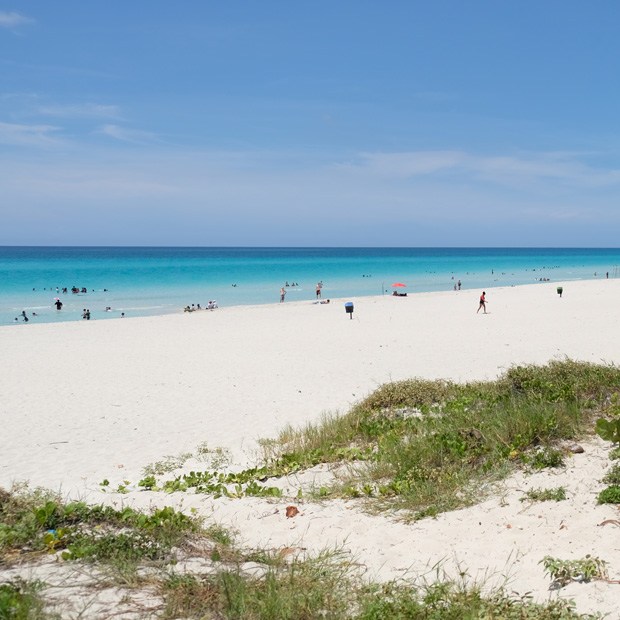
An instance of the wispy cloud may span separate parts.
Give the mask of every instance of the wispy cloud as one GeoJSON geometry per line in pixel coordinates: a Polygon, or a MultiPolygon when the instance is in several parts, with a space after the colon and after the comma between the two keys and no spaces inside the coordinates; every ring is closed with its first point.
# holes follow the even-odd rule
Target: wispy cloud
{"type": "Polygon", "coordinates": [[[54,105],[48,105],[39,107],[36,111],[42,115],[63,118],[120,118],[120,110],[118,106],[93,103],[82,103],[80,104],[54,105]]]}
{"type": "Polygon", "coordinates": [[[123,142],[138,144],[146,144],[160,141],[157,135],[153,133],[139,130],[130,129],[114,124],[107,124],[100,128],[99,133],[123,142]]]}
{"type": "Polygon", "coordinates": [[[15,28],[21,25],[32,23],[34,20],[21,14],[16,12],[12,12],[0,11],[0,27],[11,29],[15,28]]]}
{"type": "Polygon", "coordinates": [[[53,134],[59,131],[58,126],[35,124],[31,125],[8,123],[0,122],[0,143],[17,146],[50,147],[61,143],[60,139],[53,134]]]}
{"type": "Polygon", "coordinates": [[[463,165],[467,157],[466,153],[447,151],[436,151],[430,152],[380,153],[360,153],[357,160],[341,165],[344,169],[359,170],[383,177],[408,177],[432,174],[444,171],[455,170],[463,165]]]}
{"type": "MultiPolygon", "coordinates": [[[[592,160],[592,155],[557,153],[480,157],[464,151],[417,153],[418,158],[402,159],[403,153],[390,154],[396,159],[355,159],[354,164],[335,166],[333,155],[290,151],[215,151],[199,149],[166,148],[163,143],[130,146],[116,139],[106,142],[98,140],[83,146],[67,140],[68,148],[54,149],[54,157],[39,157],[34,149],[0,149],[0,185],[3,191],[0,213],[8,223],[0,232],[8,240],[21,229],[12,205],[21,205],[20,213],[31,213],[42,204],[70,231],[79,233],[79,224],[86,216],[114,239],[126,229],[126,219],[142,221],[145,238],[173,243],[171,235],[180,242],[220,243],[225,238],[240,244],[239,233],[247,243],[308,244],[314,238],[326,243],[405,245],[480,245],[484,235],[495,244],[557,244],[580,245],[586,238],[609,244],[620,219],[617,207],[617,185],[593,185],[563,182],[571,172],[562,170],[561,164],[592,160]],[[480,171],[508,174],[514,182],[510,185],[487,181],[480,171]],[[529,169],[527,162],[546,162],[551,168],[529,169]],[[209,230],[209,235],[199,241],[196,234],[209,230]],[[401,165],[398,177],[393,172],[396,161],[401,165]],[[525,177],[537,182],[517,182],[525,177]]],[[[0,125],[0,138],[53,140],[56,129],[48,126],[16,126],[0,125]]],[[[583,165],[589,175],[613,175],[612,169],[583,165]]],[[[107,130],[113,134],[122,129],[111,124],[107,130]]],[[[130,234],[123,242],[132,242],[130,234]]]]}
{"type": "Polygon", "coordinates": [[[507,184],[540,181],[552,181],[575,185],[590,186],[605,186],[620,183],[620,169],[596,169],[574,153],[537,153],[518,156],[508,155],[482,156],[462,151],[422,151],[420,152],[388,153],[361,153],[357,160],[338,166],[350,171],[390,178],[410,178],[433,175],[463,176],[471,179],[502,184],[507,184]]]}

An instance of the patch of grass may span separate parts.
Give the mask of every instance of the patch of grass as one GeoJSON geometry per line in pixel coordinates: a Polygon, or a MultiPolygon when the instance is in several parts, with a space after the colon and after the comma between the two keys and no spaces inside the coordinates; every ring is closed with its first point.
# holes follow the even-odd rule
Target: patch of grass
{"type": "Polygon", "coordinates": [[[26,581],[18,578],[7,583],[0,584],[0,619],[5,620],[40,620],[58,618],[58,616],[45,613],[43,602],[39,594],[43,584],[37,581],[26,581]]]}
{"type": "Polygon", "coordinates": [[[616,447],[610,451],[609,458],[612,460],[616,460],[620,459],[620,447],[616,447]]]}
{"type": "Polygon", "coordinates": [[[559,450],[548,446],[540,450],[535,451],[533,455],[525,460],[534,470],[541,470],[547,468],[558,468],[564,466],[564,454],[559,450]]]}
{"type": "Polygon", "coordinates": [[[327,463],[348,460],[370,459],[371,453],[363,448],[367,446],[360,447],[359,435],[364,432],[360,425],[362,420],[355,409],[346,415],[324,414],[318,423],[310,423],[301,429],[295,429],[289,425],[284,429],[277,440],[262,441],[261,443],[267,463],[286,474],[314,466],[320,463],[327,463]]]}
{"type": "Polygon", "coordinates": [[[201,577],[173,577],[165,583],[162,591],[165,601],[164,618],[191,617],[212,617],[280,620],[294,618],[307,619],[323,617],[334,618],[345,618],[353,602],[350,577],[351,569],[350,564],[335,562],[332,554],[324,553],[313,559],[291,561],[267,566],[264,576],[257,578],[245,575],[240,568],[222,570],[213,575],[201,577]]]}
{"type": "Polygon", "coordinates": [[[170,550],[168,546],[142,532],[131,531],[127,532],[112,532],[99,535],[85,534],[79,534],[73,537],[69,543],[66,551],[62,553],[62,559],[69,560],[87,559],[98,562],[124,562],[137,564],[141,561],[162,559],[170,550]]]}
{"type": "Polygon", "coordinates": [[[143,470],[143,475],[146,477],[157,475],[161,475],[172,472],[180,468],[193,456],[192,453],[183,453],[176,456],[166,456],[163,460],[147,465],[143,470]]]}
{"type": "Polygon", "coordinates": [[[208,527],[205,532],[209,539],[222,545],[228,546],[232,545],[234,541],[234,537],[230,530],[220,525],[215,524],[208,527]]]}
{"type": "Polygon", "coordinates": [[[572,620],[590,618],[594,616],[577,614],[571,602],[560,600],[550,601],[545,604],[534,603],[525,596],[520,598],[509,597],[504,591],[500,590],[483,595],[479,586],[467,587],[449,582],[443,582],[417,589],[406,585],[390,583],[380,586],[371,586],[362,600],[360,612],[354,617],[359,620],[447,620],[476,619],[551,620],[572,620]]]}
{"type": "Polygon", "coordinates": [[[235,537],[231,530],[218,524],[213,524],[205,529],[205,534],[212,543],[209,555],[210,559],[215,562],[232,562],[239,561],[241,557],[241,553],[234,545],[235,537]]]}
{"type": "Polygon", "coordinates": [[[566,491],[564,487],[555,487],[557,488],[543,489],[531,489],[527,491],[525,497],[521,498],[520,501],[534,501],[538,502],[551,501],[562,501],[566,499],[566,491]]]}
{"type": "Polygon", "coordinates": [[[591,408],[601,405],[606,409],[615,407],[620,389],[620,369],[613,365],[600,365],[566,359],[562,361],[553,361],[544,366],[534,365],[517,366],[508,370],[503,378],[507,389],[529,394],[545,402],[563,402],[578,401],[591,408]]]}
{"type": "Polygon", "coordinates": [[[611,468],[609,472],[605,475],[602,481],[604,483],[612,485],[620,485],[620,463],[618,464],[614,464],[611,468]]]}
{"type": "Polygon", "coordinates": [[[326,416],[319,424],[310,424],[299,430],[287,428],[276,442],[270,442],[263,447],[274,472],[285,465],[304,468],[320,463],[364,461],[364,466],[352,468],[354,472],[329,488],[321,487],[320,496],[371,497],[388,500],[387,506],[407,509],[417,516],[434,514],[476,502],[485,484],[509,473],[516,465],[525,464],[535,469],[563,466],[565,456],[556,446],[558,441],[577,437],[592,430],[594,416],[616,407],[620,390],[620,368],[564,360],[541,366],[530,365],[512,368],[496,381],[460,385],[444,381],[409,380],[385,384],[343,416],[326,416]]]}
{"type": "Polygon", "coordinates": [[[213,449],[209,448],[207,443],[204,442],[198,446],[196,450],[198,459],[204,462],[208,463],[209,467],[213,469],[221,469],[227,467],[232,461],[232,456],[229,450],[225,448],[219,447],[213,449]]]}
{"type": "Polygon", "coordinates": [[[612,485],[601,491],[598,496],[597,501],[600,504],[620,504],[620,485],[612,485]]]}
{"type": "Polygon", "coordinates": [[[384,584],[370,584],[363,580],[361,572],[337,553],[324,553],[315,558],[297,559],[287,562],[271,563],[260,577],[246,575],[240,570],[222,570],[208,576],[172,575],[162,586],[161,593],[165,602],[164,618],[233,618],[241,620],[276,620],[328,618],[334,620],[405,620],[411,618],[422,620],[460,620],[464,618],[510,618],[526,620],[572,620],[586,617],[576,613],[568,601],[556,601],[541,605],[533,603],[526,598],[515,599],[498,590],[484,595],[479,587],[469,587],[449,581],[419,587],[411,583],[401,581],[384,584]]]}
{"type": "Polygon", "coordinates": [[[127,507],[119,510],[103,505],[89,506],[82,502],[63,503],[57,496],[39,491],[32,492],[16,490],[12,492],[3,491],[0,495],[0,563],[10,561],[26,554],[62,551],[62,559],[69,560],[81,559],[103,563],[134,564],[147,560],[160,560],[171,558],[173,549],[182,545],[192,536],[202,532],[198,521],[167,507],[146,515],[127,507]]]}
{"type": "Polygon", "coordinates": [[[550,556],[546,556],[539,562],[543,564],[545,571],[553,580],[553,586],[562,587],[573,581],[588,582],[594,580],[607,579],[606,562],[598,558],[587,555],[585,558],[576,560],[564,560],[550,556]]]}
{"type": "Polygon", "coordinates": [[[30,493],[24,488],[17,488],[10,492],[0,489],[0,564],[7,560],[8,555],[16,553],[26,553],[46,548],[42,537],[45,531],[56,527],[58,521],[52,494],[39,490],[30,493]]]}

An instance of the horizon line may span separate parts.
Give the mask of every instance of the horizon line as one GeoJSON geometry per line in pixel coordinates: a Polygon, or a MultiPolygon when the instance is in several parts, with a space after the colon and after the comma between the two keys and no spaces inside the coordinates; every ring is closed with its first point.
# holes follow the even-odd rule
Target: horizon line
{"type": "Polygon", "coordinates": [[[440,245],[406,246],[359,245],[295,246],[257,245],[162,245],[61,245],[36,244],[0,244],[0,248],[67,248],[86,249],[90,248],[97,249],[123,248],[166,249],[279,249],[294,250],[337,249],[457,249],[521,249],[570,250],[585,249],[620,250],[620,246],[527,246],[515,245],[493,246],[446,246],[440,245]]]}

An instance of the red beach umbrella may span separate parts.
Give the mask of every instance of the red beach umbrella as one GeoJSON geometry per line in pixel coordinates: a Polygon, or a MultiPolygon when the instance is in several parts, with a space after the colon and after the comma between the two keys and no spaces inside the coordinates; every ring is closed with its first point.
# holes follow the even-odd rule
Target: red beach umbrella
{"type": "Polygon", "coordinates": [[[392,287],[405,287],[407,286],[403,283],[397,282],[392,284],[392,287]]]}

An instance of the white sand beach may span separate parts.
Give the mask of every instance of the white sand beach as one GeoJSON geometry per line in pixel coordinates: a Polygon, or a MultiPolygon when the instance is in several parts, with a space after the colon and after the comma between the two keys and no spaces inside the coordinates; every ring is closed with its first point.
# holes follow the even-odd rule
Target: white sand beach
{"type": "MultiPolygon", "coordinates": [[[[598,363],[620,363],[620,280],[610,279],[487,289],[488,314],[476,313],[480,291],[467,290],[354,299],[355,307],[352,321],[345,313],[342,299],[323,306],[310,301],[251,307],[237,307],[168,316],[1,327],[0,414],[3,441],[0,456],[0,487],[23,481],[94,502],[106,501],[143,506],[177,504],[236,528],[248,544],[299,547],[314,550],[341,545],[376,578],[389,579],[429,572],[438,563],[449,573],[464,569],[473,578],[507,579],[508,589],[544,601],[552,595],[540,561],[547,554],[569,559],[591,554],[608,560],[610,579],[620,579],[620,526],[597,526],[604,521],[620,519],[616,507],[595,505],[601,479],[610,462],[603,441],[590,440],[561,473],[514,477],[506,482],[503,492],[477,506],[406,525],[386,516],[369,516],[355,502],[299,503],[301,514],[290,520],[283,515],[287,501],[248,498],[235,500],[186,495],[182,499],[141,491],[120,495],[100,491],[100,481],[138,480],[145,465],[185,452],[194,452],[199,444],[230,450],[237,467],[256,464],[258,438],[275,437],[284,426],[319,420],[323,411],[344,411],[384,382],[413,377],[460,380],[493,379],[509,366],[567,357],[598,363]],[[551,475],[554,486],[565,485],[570,500],[532,505],[519,501],[525,489],[542,486],[551,475]],[[562,299],[555,293],[558,285],[565,287],[562,299]]],[[[619,618],[620,585],[596,582],[566,586],[560,594],[575,599],[580,612],[600,611],[619,618]]]]}

